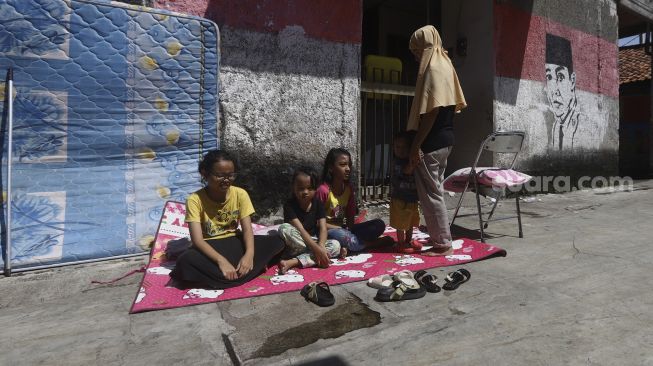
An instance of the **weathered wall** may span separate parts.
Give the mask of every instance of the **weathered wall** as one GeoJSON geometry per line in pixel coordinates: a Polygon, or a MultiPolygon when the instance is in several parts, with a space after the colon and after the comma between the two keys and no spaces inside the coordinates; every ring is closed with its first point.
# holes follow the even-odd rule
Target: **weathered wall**
{"type": "Polygon", "coordinates": [[[198,16],[204,16],[206,12],[207,7],[209,0],[154,0],[152,2],[154,7],[162,9],[174,11],[182,13],[195,15],[198,16]]]}
{"type": "Polygon", "coordinates": [[[442,1],[442,34],[444,47],[452,51],[450,56],[455,67],[468,104],[468,107],[455,117],[454,126],[456,142],[448,162],[448,172],[464,167],[470,166],[475,158],[481,141],[492,131],[493,125],[493,79],[494,71],[492,62],[487,62],[493,58],[492,39],[492,17],[488,16],[492,11],[492,3],[485,0],[468,0],[464,1],[442,1]],[[458,52],[456,46],[458,38],[463,38],[467,40],[466,56],[461,56],[458,52]]]}
{"type": "Polygon", "coordinates": [[[328,150],[332,147],[343,146],[351,151],[355,160],[358,152],[359,88],[360,73],[361,5],[359,1],[339,0],[250,0],[170,1],[158,0],[161,7],[183,12],[200,11],[204,2],[204,16],[215,21],[220,26],[221,40],[220,138],[222,147],[237,152],[241,159],[241,175],[236,183],[248,189],[259,214],[266,215],[274,212],[289,194],[289,177],[294,167],[300,164],[309,164],[319,169],[328,150]]]}
{"type": "Polygon", "coordinates": [[[610,175],[618,173],[618,113],[617,26],[616,3],[612,0],[583,0],[576,1],[554,0],[533,0],[529,1],[494,1],[494,41],[496,53],[496,74],[494,82],[495,100],[494,104],[495,128],[506,130],[516,129],[527,131],[527,138],[523,154],[519,160],[520,169],[543,175],[565,174],[574,175],[610,175]]]}

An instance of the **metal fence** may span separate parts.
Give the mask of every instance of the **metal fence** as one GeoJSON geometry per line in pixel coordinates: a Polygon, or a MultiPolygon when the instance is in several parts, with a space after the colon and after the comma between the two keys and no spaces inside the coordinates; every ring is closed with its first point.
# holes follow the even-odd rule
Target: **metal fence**
{"type": "Polygon", "coordinates": [[[363,81],[361,85],[361,95],[360,162],[361,170],[360,175],[359,196],[364,201],[370,202],[388,199],[390,191],[390,182],[392,171],[391,167],[393,154],[392,149],[393,137],[396,133],[405,128],[408,115],[414,93],[414,87],[395,84],[388,84],[363,81]]]}

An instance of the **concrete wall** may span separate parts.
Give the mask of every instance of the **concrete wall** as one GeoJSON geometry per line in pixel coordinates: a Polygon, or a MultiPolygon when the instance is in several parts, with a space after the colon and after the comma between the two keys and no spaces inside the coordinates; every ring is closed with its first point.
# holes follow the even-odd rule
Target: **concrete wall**
{"type": "Polygon", "coordinates": [[[309,164],[319,169],[328,150],[332,147],[342,146],[350,150],[355,162],[358,152],[358,143],[361,22],[362,24],[361,1],[339,0],[240,0],[236,2],[228,0],[202,0],[182,1],[158,0],[159,7],[177,11],[196,13],[217,22],[221,32],[220,140],[223,148],[237,152],[241,159],[241,173],[236,184],[248,189],[258,213],[264,215],[273,214],[290,193],[289,176],[298,164],[309,164]]]}
{"type": "Polygon", "coordinates": [[[581,0],[572,2],[563,0],[534,0],[528,1],[495,1],[494,14],[494,35],[496,71],[494,82],[495,100],[494,104],[495,128],[506,130],[523,130],[527,132],[526,146],[518,164],[520,169],[538,174],[601,175],[616,175],[618,167],[618,117],[617,22],[616,5],[613,0],[581,0]],[[560,138],[561,125],[563,134],[560,138]]]}
{"type": "Polygon", "coordinates": [[[454,126],[456,142],[448,163],[448,172],[471,165],[476,156],[480,143],[493,130],[493,79],[494,71],[492,41],[493,22],[491,17],[487,15],[492,13],[492,2],[485,0],[467,0],[463,1],[442,1],[442,27],[441,34],[445,49],[452,49],[450,56],[455,67],[468,104],[468,107],[455,117],[454,126]],[[467,38],[467,56],[461,56],[457,53],[456,44],[459,38],[467,38]]]}

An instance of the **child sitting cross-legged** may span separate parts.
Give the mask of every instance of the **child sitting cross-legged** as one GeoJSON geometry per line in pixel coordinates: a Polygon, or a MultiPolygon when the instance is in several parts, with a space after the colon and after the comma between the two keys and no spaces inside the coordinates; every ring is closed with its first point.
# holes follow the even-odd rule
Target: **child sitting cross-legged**
{"type": "Polygon", "coordinates": [[[279,271],[282,275],[292,268],[300,266],[304,268],[317,266],[324,268],[329,267],[330,259],[340,256],[344,257],[347,253],[346,249],[341,247],[338,241],[333,239],[327,239],[327,231],[325,209],[323,204],[315,195],[318,183],[316,171],[303,167],[295,170],[292,181],[292,196],[284,205],[284,223],[278,229],[280,236],[285,241],[285,249],[282,255],[282,259],[279,264],[279,271]]]}

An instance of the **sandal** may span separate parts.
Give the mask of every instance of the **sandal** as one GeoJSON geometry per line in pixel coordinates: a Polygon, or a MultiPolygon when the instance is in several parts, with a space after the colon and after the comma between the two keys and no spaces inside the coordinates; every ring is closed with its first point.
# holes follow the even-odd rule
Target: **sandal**
{"type": "Polygon", "coordinates": [[[335,299],[333,295],[330,291],[328,284],[325,282],[316,283],[318,282],[311,282],[303,287],[300,293],[306,300],[314,303],[319,306],[324,307],[330,306],[335,303],[335,299]]]}
{"type": "Polygon", "coordinates": [[[379,289],[375,297],[375,300],[383,302],[387,302],[396,301],[416,299],[424,297],[426,293],[426,290],[420,286],[416,289],[411,288],[401,281],[395,281],[391,288],[379,289]]]}
{"type": "Polygon", "coordinates": [[[443,289],[449,291],[457,289],[460,285],[466,282],[470,279],[471,275],[469,271],[463,268],[457,270],[448,274],[445,279],[446,283],[442,287],[443,289]]]}
{"type": "Polygon", "coordinates": [[[380,275],[375,277],[370,278],[367,283],[368,286],[377,289],[385,288],[389,288],[395,280],[389,275],[385,274],[384,275],[380,275]]]}
{"type": "Polygon", "coordinates": [[[421,271],[416,272],[414,276],[417,281],[430,293],[435,293],[440,292],[441,289],[439,285],[437,285],[437,276],[429,273],[424,270],[419,270],[421,271]]]}
{"type": "Polygon", "coordinates": [[[408,270],[403,270],[395,273],[392,277],[394,281],[397,281],[403,283],[407,288],[412,289],[416,289],[420,288],[420,284],[416,280],[412,271],[408,270]]]}

